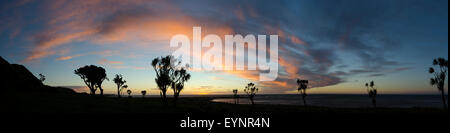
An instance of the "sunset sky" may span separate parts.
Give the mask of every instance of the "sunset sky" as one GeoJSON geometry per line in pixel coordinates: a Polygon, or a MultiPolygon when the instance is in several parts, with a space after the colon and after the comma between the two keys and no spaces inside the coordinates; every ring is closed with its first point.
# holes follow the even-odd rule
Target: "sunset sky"
{"type": "MultiPolygon", "coordinates": [[[[155,74],[150,64],[153,58],[170,54],[176,49],[169,47],[170,38],[176,34],[192,35],[192,26],[202,26],[202,35],[217,34],[223,39],[225,35],[246,34],[263,35],[279,35],[279,71],[277,81],[260,82],[255,78],[259,75],[254,71],[219,71],[213,72],[191,71],[192,77],[182,94],[231,94],[233,89],[239,89],[242,94],[244,86],[250,82],[255,82],[263,94],[275,94],[296,93],[296,78],[306,79],[310,81],[308,93],[321,94],[366,94],[364,83],[374,80],[380,94],[438,94],[438,90],[428,84],[430,76],[427,71],[435,57],[448,57],[448,0],[442,0],[245,0],[91,0],[1,0],[0,5],[0,55],[11,63],[23,64],[36,75],[41,72],[47,79],[44,84],[69,87],[81,91],[87,90],[80,77],[74,74],[74,70],[82,66],[92,64],[104,67],[107,71],[108,78],[113,79],[114,74],[122,74],[127,81],[127,85],[136,93],[145,89],[152,95],[160,95],[154,80],[155,74]]],[[[116,94],[116,85],[111,80],[103,83],[105,93],[116,94]]]]}

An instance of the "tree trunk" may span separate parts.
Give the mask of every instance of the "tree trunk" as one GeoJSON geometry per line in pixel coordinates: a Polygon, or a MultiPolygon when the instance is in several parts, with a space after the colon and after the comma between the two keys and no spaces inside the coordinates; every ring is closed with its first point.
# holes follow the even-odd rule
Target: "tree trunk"
{"type": "Polygon", "coordinates": [[[306,106],[307,106],[305,97],[307,96],[302,96],[303,102],[305,107],[306,106]]]}
{"type": "Polygon", "coordinates": [[[447,107],[445,96],[445,93],[443,88],[441,91],[441,95],[443,103],[443,106],[445,110],[447,107]]]}
{"type": "Polygon", "coordinates": [[[90,89],[91,95],[95,96],[95,90],[94,89],[90,89]]]}
{"type": "Polygon", "coordinates": [[[306,99],[306,90],[303,90],[302,94],[302,98],[303,100],[304,106],[307,106],[306,99]]]}
{"type": "Polygon", "coordinates": [[[179,96],[179,92],[178,92],[174,94],[174,105],[176,108],[177,102],[177,100],[179,96]]]}
{"type": "Polygon", "coordinates": [[[165,105],[169,104],[167,102],[166,95],[166,91],[162,91],[162,98],[164,105],[165,105]]]}
{"type": "Polygon", "coordinates": [[[120,87],[118,85],[117,90],[118,98],[121,98],[120,91],[120,87]]]}
{"type": "Polygon", "coordinates": [[[103,90],[101,86],[99,86],[100,92],[100,96],[103,96],[103,90]]]}
{"type": "Polygon", "coordinates": [[[164,103],[162,92],[161,90],[160,95],[160,97],[163,103],[164,103]]]}
{"type": "Polygon", "coordinates": [[[96,86],[88,85],[86,82],[86,84],[88,87],[90,91],[90,94],[93,96],[95,96],[95,91],[97,91],[93,88],[96,86]]]}
{"type": "Polygon", "coordinates": [[[376,104],[376,98],[374,96],[372,99],[372,103],[375,109],[377,107],[376,104]]]}
{"type": "Polygon", "coordinates": [[[254,95],[250,95],[249,98],[251,102],[252,105],[254,105],[254,95]]]}

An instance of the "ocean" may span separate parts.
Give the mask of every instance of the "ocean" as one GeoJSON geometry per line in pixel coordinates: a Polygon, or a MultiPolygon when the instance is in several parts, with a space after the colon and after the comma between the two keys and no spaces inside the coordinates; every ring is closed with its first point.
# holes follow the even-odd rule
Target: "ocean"
{"type": "MultiPolygon", "coordinates": [[[[442,108],[442,100],[440,95],[377,95],[377,107],[389,107],[402,108],[425,107],[442,108]]],[[[332,107],[345,108],[351,108],[372,107],[371,100],[368,95],[344,95],[330,94],[326,95],[322,94],[310,94],[306,98],[307,105],[316,106],[332,107]]],[[[303,105],[302,97],[299,95],[256,95],[254,99],[255,104],[271,104],[294,105],[303,105]]],[[[234,103],[234,98],[219,98],[219,97],[212,100],[214,102],[234,103]]],[[[241,96],[239,100],[239,104],[250,104],[250,100],[246,97],[241,96]]],[[[448,96],[446,96],[446,101],[448,101],[448,96]]]]}

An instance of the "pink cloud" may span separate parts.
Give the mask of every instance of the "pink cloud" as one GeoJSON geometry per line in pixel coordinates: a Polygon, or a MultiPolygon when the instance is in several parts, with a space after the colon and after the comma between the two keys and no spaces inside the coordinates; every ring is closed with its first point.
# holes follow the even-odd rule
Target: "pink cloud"
{"type": "Polygon", "coordinates": [[[56,60],[60,61],[69,60],[76,57],[83,56],[80,54],[76,54],[78,55],[66,56],[62,56],[57,58],[56,60]]]}
{"type": "Polygon", "coordinates": [[[113,61],[105,59],[100,59],[102,60],[98,61],[98,64],[109,65],[118,65],[125,64],[123,62],[119,61],[113,61]]]}
{"type": "MultiPolygon", "coordinates": [[[[176,7],[165,1],[143,1],[139,0],[131,1],[104,1],[100,0],[80,1],[65,1],[61,0],[43,4],[45,8],[44,16],[48,17],[44,30],[36,34],[32,37],[35,44],[30,51],[24,62],[38,61],[43,58],[56,54],[54,49],[61,47],[71,42],[88,41],[95,44],[104,44],[120,42],[127,42],[127,44],[139,44],[132,41],[140,40],[141,42],[169,40],[172,35],[179,34],[191,35],[193,26],[200,24],[206,24],[201,26],[205,26],[209,29],[204,31],[205,34],[212,33],[223,35],[233,32],[232,28],[227,27],[226,24],[221,24],[217,22],[206,22],[194,19],[184,14],[176,7]],[[144,4],[150,5],[138,12],[134,12],[131,7],[137,6],[144,4]],[[165,7],[156,9],[152,7],[165,7]]],[[[112,53],[99,53],[103,55],[112,55],[112,53]]],[[[163,50],[168,50],[163,47],[157,46],[163,50]]],[[[67,59],[70,57],[60,58],[61,59],[67,59]]]]}
{"type": "Polygon", "coordinates": [[[296,36],[292,35],[290,37],[291,42],[295,44],[307,44],[305,42],[296,36]]]}

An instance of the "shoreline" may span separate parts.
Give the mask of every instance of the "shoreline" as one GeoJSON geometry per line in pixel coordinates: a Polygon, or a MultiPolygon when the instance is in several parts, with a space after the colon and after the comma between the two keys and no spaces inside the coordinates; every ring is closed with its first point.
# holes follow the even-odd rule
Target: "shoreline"
{"type": "Polygon", "coordinates": [[[251,112],[274,113],[297,113],[301,112],[312,113],[370,113],[448,113],[448,109],[438,108],[353,108],[341,108],[314,106],[284,105],[262,104],[249,105],[245,104],[235,104],[212,102],[215,97],[183,97],[177,100],[177,105],[175,106],[172,98],[168,98],[169,104],[165,107],[159,97],[147,98],[129,98],[125,97],[119,98],[92,96],[84,94],[62,94],[40,93],[21,93],[23,94],[18,94],[8,99],[13,107],[7,108],[15,112],[30,112],[53,113],[157,113],[169,113],[167,114],[176,113],[247,113],[251,112]]]}

